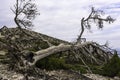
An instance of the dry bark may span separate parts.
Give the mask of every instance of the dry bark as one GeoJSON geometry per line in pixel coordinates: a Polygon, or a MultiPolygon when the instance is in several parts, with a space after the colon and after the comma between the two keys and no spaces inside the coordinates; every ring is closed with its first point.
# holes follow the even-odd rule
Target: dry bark
{"type": "Polygon", "coordinates": [[[81,59],[80,55],[83,54],[86,56],[86,60],[88,57],[88,59],[92,59],[95,63],[99,64],[100,60],[99,62],[99,59],[95,58],[94,54],[93,56],[93,51],[92,53],[88,47],[87,49],[87,46],[91,46],[92,44],[92,47],[97,49],[103,52],[101,53],[97,52],[99,53],[95,53],[99,55],[99,56],[104,55],[106,59],[108,57],[105,55],[108,55],[107,52],[104,51],[99,48],[98,47],[100,46],[95,46],[95,43],[93,42],[86,42],[82,44],[78,44],[74,45],[74,46],[69,44],[65,45],[66,44],[61,44],[57,46],[52,46],[46,49],[45,49],[35,52],[35,55],[33,57],[34,61],[30,64],[33,65],[37,62],[37,61],[46,57],[50,55],[58,53],[59,55],[60,53],[58,52],[62,52],[69,51],[71,50],[76,52],[77,53],[73,55],[78,55],[80,56],[76,56],[80,59],[81,59]]]}

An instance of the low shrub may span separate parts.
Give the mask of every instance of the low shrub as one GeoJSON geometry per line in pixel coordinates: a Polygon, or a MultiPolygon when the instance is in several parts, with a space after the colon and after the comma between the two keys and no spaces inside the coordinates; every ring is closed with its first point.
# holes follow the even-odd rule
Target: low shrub
{"type": "Polygon", "coordinates": [[[65,62],[64,59],[62,59],[51,57],[52,58],[47,58],[40,60],[36,62],[36,66],[40,68],[49,70],[58,69],[63,69],[64,67],[65,62]]]}
{"type": "Polygon", "coordinates": [[[52,57],[48,57],[43,59],[36,62],[36,66],[39,68],[49,70],[55,70],[60,69],[71,70],[80,71],[82,73],[86,73],[86,68],[83,67],[79,64],[73,64],[75,65],[71,64],[65,63],[65,59],[63,58],[57,58],[53,55],[52,57]]]}
{"type": "Polygon", "coordinates": [[[118,55],[116,54],[114,54],[110,61],[106,64],[104,66],[102,69],[104,69],[102,71],[102,75],[112,77],[119,75],[120,69],[120,59],[118,55]]]}

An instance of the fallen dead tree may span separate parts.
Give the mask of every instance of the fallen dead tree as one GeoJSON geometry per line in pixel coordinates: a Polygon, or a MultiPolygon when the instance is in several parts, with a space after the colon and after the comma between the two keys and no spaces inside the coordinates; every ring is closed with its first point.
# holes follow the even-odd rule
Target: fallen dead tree
{"type": "Polygon", "coordinates": [[[86,57],[86,59],[92,59],[90,60],[97,64],[102,64],[100,63],[106,62],[110,59],[112,55],[110,51],[109,53],[111,54],[108,54],[108,52],[106,52],[100,48],[99,47],[98,45],[96,46],[97,43],[93,42],[86,42],[82,44],[78,44],[74,45],[75,46],[68,44],[70,45],[61,44],[57,46],[53,46],[46,49],[35,52],[33,57],[34,61],[32,62],[32,66],[33,65],[39,60],[49,56],[53,54],[58,54],[60,52],[66,52],[71,50],[76,52],[73,53],[75,53],[73,57],[76,56],[76,59],[82,59],[80,57],[81,55],[85,55],[86,57]],[[101,60],[95,57],[98,56],[104,59],[105,60],[101,60]]]}

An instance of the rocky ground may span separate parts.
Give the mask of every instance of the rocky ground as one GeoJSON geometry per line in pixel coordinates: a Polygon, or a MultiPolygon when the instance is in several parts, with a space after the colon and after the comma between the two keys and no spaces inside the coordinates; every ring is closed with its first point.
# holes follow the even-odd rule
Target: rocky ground
{"type": "MultiPolygon", "coordinates": [[[[30,78],[29,76],[29,80],[120,80],[120,78],[116,77],[113,78],[105,77],[95,74],[88,74],[80,75],[79,73],[70,71],[60,70],[56,70],[50,71],[42,70],[46,73],[47,77],[46,79],[45,77],[37,79],[31,76],[30,78]]],[[[8,66],[3,64],[0,64],[0,80],[25,80],[25,77],[21,74],[14,71],[10,71],[8,70],[8,66]]]]}
{"type": "Polygon", "coordinates": [[[25,77],[21,74],[19,74],[13,71],[9,71],[6,69],[8,69],[6,65],[0,64],[0,80],[21,80],[25,77]]]}
{"type": "MultiPolygon", "coordinates": [[[[45,76],[41,78],[37,78],[37,79],[36,78],[32,76],[28,77],[28,80],[29,80],[93,80],[84,76],[80,76],[79,74],[68,71],[61,70],[57,71],[48,71],[42,70],[47,74],[45,76]]],[[[23,74],[18,73],[14,71],[10,71],[8,70],[8,66],[3,64],[0,64],[0,80],[26,80],[23,74]]]]}
{"type": "Polygon", "coordinates": [[[116,77],[114,78],[107,77],[96,74],[84,74],[84,76],[86,76],[94,80],[120,80],[120,79],[116,77]]]}
{"type": "MultiPolygon", "coordinates": [[[[2,61],[5,62],[9,63],[13,58],[12,59],[6,58],[6,54],[10,51],[12,52],[11,48],[12,49],[14,50],[14,46],[16,50],[16,46],[14,45],[17,45],[18,50],[25,53],[24,50],[36,51],[48,48],[49,47],[48,43],[49,41],[52,45],[56,45],[56,46],[62,43],[69,45],[71,43],[54,38],[41,34],[32,31],[24,30],[24,32],[27,32],[27,35],[24,35],[23,32],[16,28],[7,29],[9,28],[6,27],[4,27],[0,29],[0,40],[1,38],[0,45],[0,80],[26,80],[25,77],[26,76],[22,74],[8,69],[8,65],[6,63],[6,65],[1,63],[2,61]],[[31,34],[33,35],[31,36],[35,36],[37,37],[32,37],[28,35],[31,34]],[[12,44],[12,47],[9,48],[8,43],[11,46],[12,44]],[[43,38],[45,39],[42,39],[43,38]]],[[[114,79],[94,74],[86,74],[82,75],[81,73],[73,71],[63,70],[58,70],[48,71],[39,69],[37,69],[39,73],[41,75],[36,77],[35,77],[36,75],[33,77],[32,73],[34,73],[33,67],[32,66],[32,71],[31,76],[29,76],[27,80],[120,80],[119,78],[115,77],[114,79]],[[40,73],[39,71],[40,70],[40,73]]],[[[105,61],[108,57],[108,55],[102,55],[101,58],[100,57],[100,62],[104,62],[103,59],[104,57],[105,61]]],[[[88,57],[88,55],[85,55],[86,59],[90,60],[93,58],[88,57]]],[[[84,54],[80,54],[84,56],[85,53],[88,54],[88,51],[90,50],[85,50],[84,54]]],[[[98,54],[100,54],[100,55],[104,52],[100,49],[98,54]]],[[[90,47],[90,49],[91,51],[91,47],[89,46],[86,47],[90,47]]],[[[98,44],[93,45],[95,46],[98,44]]],[[[98,50],[97,48],[95,51],[98,50]]],[[[92,48],[93,50],[94,48],[94,47],[92,48]]],[[[109,55],[111,56],[110,53],[109,55]]],[[[96,55],[96,52],[95,53],[96,55]]],[[[36,70],[35,71],[36,73],[36,70]]]]}

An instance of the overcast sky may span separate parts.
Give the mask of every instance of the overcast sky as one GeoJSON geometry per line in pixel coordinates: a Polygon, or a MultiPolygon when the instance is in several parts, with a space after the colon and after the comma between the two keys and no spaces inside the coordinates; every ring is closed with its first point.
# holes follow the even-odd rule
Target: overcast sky
{"type": "MultiPolygon", "coordinates": [[[[49,35],[57,38],[69,41],[74,41],[77,37],[80,32],[80,21],[82,17],[87,17],[89,14],[91,10],[91,7],[95,7],[95,9],[103,10],[106,14],[106,15],[110,15],[114,18],[117,20],[115,22],[111,24],[105,23],[103,30],[98,30],[98,29],[93,23],[92,30],[91,28],[92,32],[91,34],[87,29],[83,36],[84,37],[88,40],[92,41],[92,40],[100,43],[103,44],[107,41],[110,43],[110,47],[115,48],[119,48],[120,50],[120,0],[35,0],[39,11],[41,15],[36,17],[34,24],[35,25],[33,29],[35,31],[49,35]]],[[[1,0],[0,5],[0,28],[5,25],[9,27],[16,27],[16,26],[13,19],[14,17],[14,15],[10,9],[11,8],[13,7],[13,4],[15,4],[15,0],[1,0]]]]}

